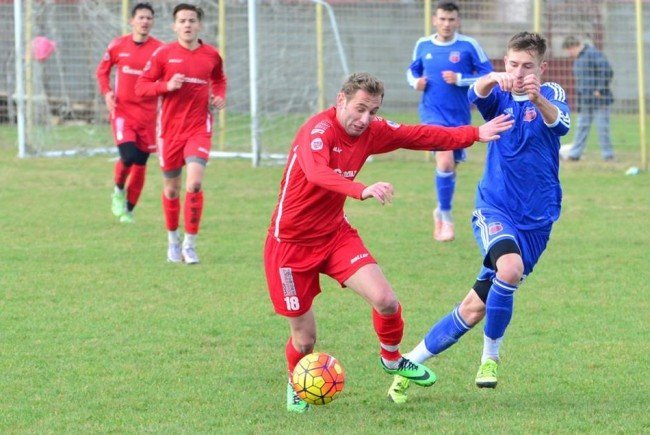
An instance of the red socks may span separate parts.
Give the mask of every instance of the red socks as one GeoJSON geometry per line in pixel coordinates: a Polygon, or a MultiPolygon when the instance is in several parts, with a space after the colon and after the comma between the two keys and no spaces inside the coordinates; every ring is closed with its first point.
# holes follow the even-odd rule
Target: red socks
{"type": "MultiPolygon", "coordinates": [[[[199,226],[203,207],[203,191],[198,192],[186,192],[184,206],[185,234],[197,234],[199,230],[199,226]]],[[[163,208],[167,230],[171,231],[178,230],[180,213],[180,198],[170,199],[163,194],[162,199],[163,208]]]]}
{"type": "Polygon", "coordinates": [[[123,189],[130,171],[130,167],[126,167],[121,159],[117,159],[114,169],[114,184],[123,189]]]}
{"type": "Polygon", "coordinates": [[[373,309],[372,314],[374,328],[379,339],[381,347],[381,356],[387,360],[396,360],[400,358],[399,346],[403,336],[404,326],[404,322],[402,318],[402,312],[401,305],[398,304],[398,309],[395,313],[387,315],[383,315],[373,309]]]}
{"type": "Polygon", "coordinates": [[[163,192],[162,198],[163,212],[164,212],[166,227],[168,231],[174,231],[178,229],[179,224],[180,206],[180,202],[179,198],[171,199],[167,198],[163,192]]]}
{"type": "Polygon", "coordinates": [[[288,369],[289,375],[290,377],[294,369],[297,364],[306,354],[301,353],[293,346],[291,337],[289,337],[285,347],[285,353],[288,369]]]}
{"type": "Polygon", "coordinates": [[[199,226],[203,208],[203,191],[197,192],[186,192],[184,207],[184,218],[185,232],[188,234],[197,234],[199,230],[199,226]]]}
{"type": "Polygon", "coordinates": [[[129,182],[127,188],[127,194],[126,198],[128,203],[132,204],[134,206],[136,205],[144,186],[146,173],[146,166],[138,165],[133,164],[131,167],[129,178],[129,182]]]}

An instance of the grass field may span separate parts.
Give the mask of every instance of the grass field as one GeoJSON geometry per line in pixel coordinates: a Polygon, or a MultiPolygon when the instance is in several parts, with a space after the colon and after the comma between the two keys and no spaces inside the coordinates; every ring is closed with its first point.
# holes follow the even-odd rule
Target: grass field
{"type": "MultiPolygon", "coordinates": [[[[193,267],[165,263],[166,241],[160,203],[160,176],[154,159],[150,163],[147,181],[133,226],[120,225],[110,212],[112,161],[107,157],[18,160],[10,132],[3,132],[0,144],[0,247],[0,433],[50,432],[375,433],[649,433],[648,407],[650,342],[648,332],[650,265],[650,179],[646,173],[625,177],[625,168],[638,163],[638,145],[630,142],[618,147],[619,162],[600,163],[594,142],[585,161],[561,166],[565,197],[563,213],[542,261],[517,294],[515,314],[505,340],[498,389],[491,391],[479,390],[472,384],[483,344],[480,326],[438,359],[428,362],[440,379],[431,389],[412,389],[410,401],[401,407],[388,403],[385,394],[392,378],[381,372],[369,309],[360,299],[323,277],[324,292],[314,303],[320,332],[317,349],[337,356],[347,370],[347,385],[340,399],[305,415],[289,415],[284,409],[286,320],[274,315],[266,290],[262,264],[262,243],[277,196],[282,167],[251,169],[248,161],[211,161],[205,183],[206,204],[198,248],[203,264],[193,267]]],[[[477,145],[459,173],[456,203],[457,239],[453,244],[434,244],[431,239],[432,165],[421,153],[374,160],[359,175],[360,182],[391,181],[397,196],[391,206],[349,200],[347,213],[400,296],[407,324],[403,350],[410,350],[436,320],[459,302],[473,282],[480,260],[469,226],[475,184],[481,174],[483,146],[477,145]]],[[[627,133],[617,128],[615,138],[627,133]]]]}

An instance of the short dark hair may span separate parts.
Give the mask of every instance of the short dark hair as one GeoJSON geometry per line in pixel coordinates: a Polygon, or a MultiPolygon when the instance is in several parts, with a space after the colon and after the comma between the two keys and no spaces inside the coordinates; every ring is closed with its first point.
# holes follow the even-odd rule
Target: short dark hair
{"type": "Polygon", "coordinates": [[[198,6],[186,3],[181,3],[177,5],[176,5],[173,11],[173,18],[175,19],[178,12],[182,10],[187,10],[196,12],[198,20],[202,22],[203,14],[204,16],[203,10],[199,7],[198,6]]]}
{"type": "Polygon", "coordinates": [[[136,14],[138,10],[145,9],[149,10],[154,17],[155,13],[153,7],[150,3],[146,2],[140,2],[142,3],[137,3],[132,9],[131,13],[131,17],[135,17],[136,14]]]}
{"type": "Polygon", "coordinates": [[[451,12],[455,11],[460,13],[459,8],[456,4],[456,3],[448,1],[442,1],[437,4],[436,9],[436,10],[440,9],[446,11],[451,12]]]}
{"type": "Polygon", "coordinates": [[[346,100],[348,100],[355,95],[357,91],[362,90],[373,96],[380,96],[383,100],[384,92],[384,86],[382,81],[368,73],[360,72],[362,73],[354,73],[348,76],[342,86],[340,91],[346,96],[346,100]]]}
{"type": "Polygon", "coordinates": [[[539,33],[521,32],[513,36],[508,43],[507,50],[534,52],[537,54],[540,60],[544,60],[547,48],[545,39],[539,33]]]}
{"type": "Polygon", "coordinates": [[[562,44],[562,49],[567,49],[581,45],[581,42],[577,37],[573,36],[569,36],[564,39],[564,40],[562,44]]]}

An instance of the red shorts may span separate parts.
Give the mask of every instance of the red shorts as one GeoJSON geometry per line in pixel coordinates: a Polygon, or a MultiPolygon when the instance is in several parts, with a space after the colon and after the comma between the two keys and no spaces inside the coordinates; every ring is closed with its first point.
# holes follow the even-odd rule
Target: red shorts
{"type": "Polygon", "coordinates": [[[166,140],[160,137],[158,145],[160,164],[163,171],[175,170],[181,168],[185,165],[186,158],[191,157],[197,157],[208,161],[211,147],[211,134],[202,133],[194,135],[182,140],[166,140]]]}
{"type": "Polygon", "coordinates": [[[134,142],[141,151],[148,153],[156,152],[157,149],[155,137],[155,122],[147,123],[136,123],[122,116],[117,116],[112,119],[111,125],[116,146],[126,142],[134,142]]]}
{"type": "Polygon", "coordinates": [[[299,316],[310,310],[313,300],[321,291],[319,279],[319,273],[325,274],[338,281],[341,285],[365,264],[376,264],[375,260],[364,245],[356,230],[344,223],[337,232],[323,240],[323,243],[316,246],[307,246],[293,243],[279,242],[271,235],[267,236],[264,251],[264,261],[269,294],[275,310],[278,314],[289,317],[299,316]]]}

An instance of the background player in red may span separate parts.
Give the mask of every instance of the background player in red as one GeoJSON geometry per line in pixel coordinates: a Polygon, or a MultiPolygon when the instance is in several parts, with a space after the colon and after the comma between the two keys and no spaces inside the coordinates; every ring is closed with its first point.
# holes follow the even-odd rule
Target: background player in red
{"type": "Polygon", "coordinates": [[[164,187],[162,201],[168,235],[168,261],[176,263],[183,261],[188,265],[200,262],[195,250],[195,240],[198,233],[203,206],[202,182],[211,147],[212,127],[212,116],[210,106],[220,110],[225,106],[226,77],[223,71],[223,62],[217,50],[199,39],[203,11],[197,6],[181,3],[174,8],[173,14],[174,20],[173,29],[178,38],[176,42],[165,45],[155,52],[136,86],[137,94],[147,96],[162,96],[162,111],[158,114],[160,122],[158,136],[159,155],[164,177],[164,187]],[[183,165],[187,165],[186,190],[184,209],[185,236],[181,247],[179,231],[181,177],[183,165]]]}
{"type": "MultiPolygon", "coordinates": [[[[316,325],[311,303],[320,291],[319,273],[326,274],[363,297],[372,307],[373,324],[381,346],[381,365],[388,374],[399,374],[420,385],[428,386],[435,382],[435,376],[428,368],[402,357],[399,350],[404,327],[400,305],[395,294],[376,262],[344,215],[343,206],[347,196],[360,200],[374,198],[382,204],[392,201],[393,185],[382,181],[367,186],[354,180],[368,156],[404,148],[418,150],[453,150],[467,147],[477,140],[485,142],[499,138],[498,133],[511,127],[512,123],[505,114],[481,126],[444,127],[429,125],[407,126],[384,120],[376,116],[383,99],[384,89],[382,82],[367,73],[356,73],[348,77],[338,95],[336,106],[313,116],[299,130],[293,143],[281,183],[279,200],[272,218],[264,250],[264,260],[269,293],[276,312],[288,319],[291,335],[284,349],[290,374],[303,356],[313,351],[316,339],[316,325]]],[[[309,406],[297,396],[289,383],[287,387],[287,410],[294,412],[304,412],[309,406]]]]}
{"type": "Polygon", "coordinates": [[[112,197],[112,213],[119,217],[121,222],[133,223],[133,209],[137,203],[144,185],[146,173],[146,163],[150,153],[156,151],[155,136],[155,121],[156,101],[155,97],[142,97],[135,94],[135,84],[152,53],[163,43],[149,35],[154,23],[154,8],[148,3],[138,3],[132,8],[130,24],[132,29],[131,33],[114,39],[109,45],[96,71],[97,81],[110,115],[114,139],[120,153],[120,157],[115,164],[114,175],[115,188],[112,197]],[[110,87],[110,73],[115,66],[115,87],[110,87]]]}

